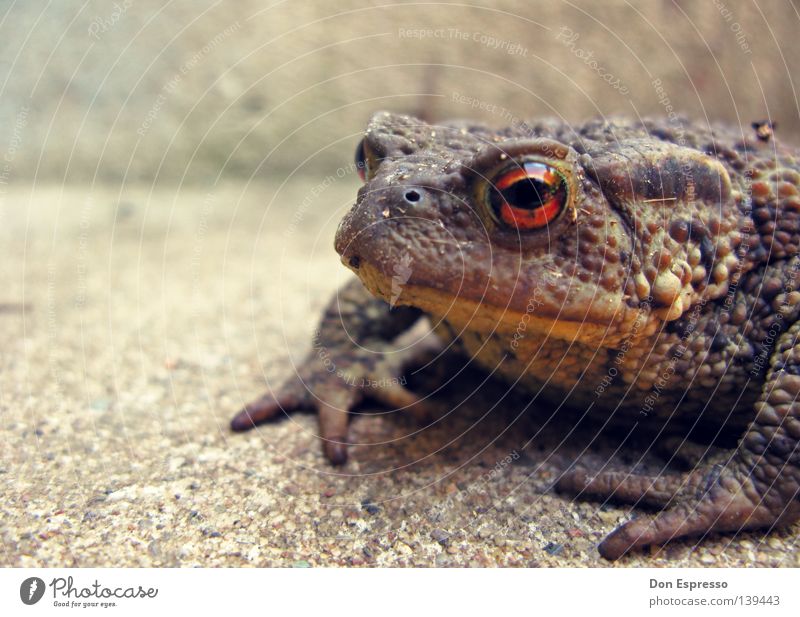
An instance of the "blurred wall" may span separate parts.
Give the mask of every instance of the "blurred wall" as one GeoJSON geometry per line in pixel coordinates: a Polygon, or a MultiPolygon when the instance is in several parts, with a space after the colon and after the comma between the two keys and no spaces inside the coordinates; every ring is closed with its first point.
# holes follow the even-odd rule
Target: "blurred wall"
{"type": "Polygon", "coordinates": [[[211,182],[219,178],[249,178],[296,172],[319,173],[350,161],[357,137],[371,111],[382,108],[421,114],[427,118],[474,117],[498,126],[522,119],[552,114],[573,122],[599,114],[664,114],[665,96],[674,108],[695,118],[741,123],[772,116],[782,137],[798,143],[800,116],[794,77],[800,74],[800,10],[791,1],[757,2],[727,0],[630,2],[475,0],[428,3],[368,0],[306,1],[203,0],[7,1],[0,2],[0,150],[3,161],[0,184],[18,181],[211,182]]]}

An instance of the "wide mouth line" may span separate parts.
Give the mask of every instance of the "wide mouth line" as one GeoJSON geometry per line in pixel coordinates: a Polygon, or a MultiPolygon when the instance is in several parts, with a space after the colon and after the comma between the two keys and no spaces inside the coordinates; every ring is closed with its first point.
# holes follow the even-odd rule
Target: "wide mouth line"
{"type": "MultiPolygon", "coordinates": [[[[500,324],[515,327],[524,316],[531,315],[533,324],[539,321],[544,329],[556,323],[567,328],[579,329],[585,327],[606,328],[610,324],[584,318],[578,319],[563,317],[561,311],[551,312],[543,311],[535,315],[508,305],[501,306],[487,302],[485,298],[477,299],[465,296],[454,296],[434,287],[418,284],[408,284],[404,290],[406,296],[411,295],[414,299],[413,306],[430,313],[439,314],[434,304],[451,304],[455,301],[472,304],[476,312],[475,320],[479,319],[477,312],[481,307],[494,312],[499,312],[500,318],[495,320],[500,324]],[[425,302],[424,297],[441,297],[441,303],[425,302]]],[[[357,268],[349,265],[343,256],[342,263],[356,274],[368,290],[373,294],[390,303],[392,293],[392,277],[384,273],[374,265],[362,259],[357,268]]],[[[402,304],[403,292],[393,301],[402,304]]]]}

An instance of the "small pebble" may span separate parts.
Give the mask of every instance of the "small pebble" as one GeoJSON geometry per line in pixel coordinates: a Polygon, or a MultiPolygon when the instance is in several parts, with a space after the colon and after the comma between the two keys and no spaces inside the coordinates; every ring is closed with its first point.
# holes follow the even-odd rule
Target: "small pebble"
{"type": "Polygon", "coordinates": [[[369,499],[364,499],[361,503],[362,508],[368,513],[372,515],[376,515],[380,512],[380,508],[376,505],[369,499]]]}
{"type": "Polygon", "coordinates": [[[446,531],[440,528],[436,528],[431,531],[431,535],[432,539],[441,545],[446,546],[449,540],[450,536],[446,531]]]}
{"type": "Polygon", "coordinates": [[[558,543],[550,542],[543,548],[547,553],[551,555],[557,555],[561,553],[565,545],[558,543]]]}

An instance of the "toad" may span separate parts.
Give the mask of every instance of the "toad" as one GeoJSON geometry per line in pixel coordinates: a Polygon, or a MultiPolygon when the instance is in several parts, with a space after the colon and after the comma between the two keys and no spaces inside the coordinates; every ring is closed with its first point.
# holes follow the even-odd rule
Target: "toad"
{"type": "Polygon", "coordinates": [[[613,531],[598,547],[604,557],[615,560],[632,550],[684,537],[781,526],[800,518],[800,343],[800,255],[800,160],[795,150],[732,127],[703,125],[675,119],[592,121],[576,127],[553,119],[496,130],[469,121],[431,125],[409,116],[381,112],[372,117],[355,155],[365,183],[338,229],[334,245],[343,263],[357,275],[331,302],[321,320],[314,349],[291,381],[247,405],[232,421],[233,430],[243,430],[296,409],[316,409],[325,456],[336,466],[346,463],[349,411],[366,398],[397,409],[419,410],[425,403],[400,380],[404,358],[393,341],[425,315],[439,337],[487,370],[555,405],[565,404],[623,426],[647,425],[658,432],[732,431],[739,439],[722,462],[701,461],[690,471],[647,476],[628,472],[571,468],[557,482],[558,490],[659,508],[658,513],[632,519],[613,531]]]}

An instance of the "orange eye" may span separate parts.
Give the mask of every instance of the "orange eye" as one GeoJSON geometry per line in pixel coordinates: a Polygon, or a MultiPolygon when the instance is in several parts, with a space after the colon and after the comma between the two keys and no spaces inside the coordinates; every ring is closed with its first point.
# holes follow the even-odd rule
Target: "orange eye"
{"type": "Polygon", "coordinates": [[[489,187],[488,196],[489,205],[497,220],[508,226],[521,230],[532,230],[545,227],[558,216],[567,204],[568,192],[567,182],[563,174],[553,167],[540,162],[526,162],[500,173],[493,185],[489,187]]]}

